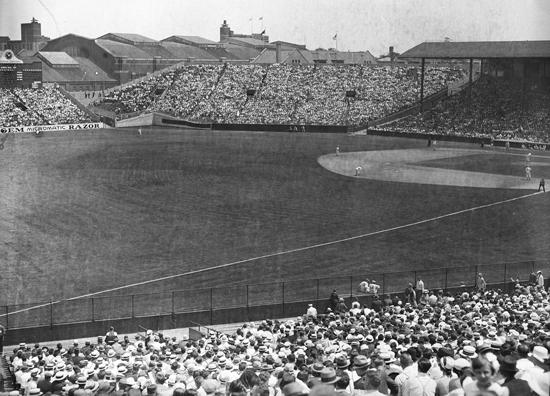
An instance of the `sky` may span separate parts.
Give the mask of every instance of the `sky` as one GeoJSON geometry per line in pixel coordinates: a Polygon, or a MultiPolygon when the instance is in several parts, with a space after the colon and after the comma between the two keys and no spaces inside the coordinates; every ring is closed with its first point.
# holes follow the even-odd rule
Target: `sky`
{"type": "Polygon", "coordinates": [[[292,0],[71,0],[0,0],[0,36],[8,36],[13,40],[20,40],[20,24],[30,22],[33,17],[41,23],[43,35],[54,38],[71,33],[95,39],[107,33],[135,33],[159,40],[175,35],[199,36],[214,41],[219,41],[219,28],[225,19],[235,34],[260,33],[264,28],[271,41],[281,40],[306,45],[308,49],[333,47],[343,51],[369,51],[376,56],[388,53],[389,45],[401,53],[424,41],[442,41],[447,37],[454,41],[550,40],[550,0],[292,0]]]}

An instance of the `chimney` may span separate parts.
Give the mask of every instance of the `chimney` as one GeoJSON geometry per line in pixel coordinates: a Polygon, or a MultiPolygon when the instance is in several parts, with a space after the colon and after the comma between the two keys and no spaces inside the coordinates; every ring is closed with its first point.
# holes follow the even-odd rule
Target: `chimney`
{"type": "Polygon", "coordinates": [[[280,63],[281,61],[281,43],[277,43],[276,46],[276,63],[280,63]]]}
{"type": "Polygon", "coordinates": [[[395,47],[391,46],[389,48],[389,54],[391,63],[394,63],[395,58],[394,49],[394,48],[395,47]]]}

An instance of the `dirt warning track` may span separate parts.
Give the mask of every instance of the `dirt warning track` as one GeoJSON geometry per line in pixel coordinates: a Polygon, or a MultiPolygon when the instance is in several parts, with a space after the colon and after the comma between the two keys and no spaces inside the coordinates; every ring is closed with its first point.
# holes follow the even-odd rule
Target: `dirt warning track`
{"type": "Polygon", "coordinates": [[[477,150],[442,148],[435,151],[427,149],[387,150],[345,153],[324,155],[318,159],[319,164],[328,170],[338,174],[354,177],[356,167],[361,166],[359,178],[407,183],[442,185],[451,185],[465,187],[487,188],[536,189],[538,185],[538,180],[533,179],[529,181],[524,177],[476,172],[424,166],[420,162],[463,156],[483,155],[485,151],[477,150]]]}

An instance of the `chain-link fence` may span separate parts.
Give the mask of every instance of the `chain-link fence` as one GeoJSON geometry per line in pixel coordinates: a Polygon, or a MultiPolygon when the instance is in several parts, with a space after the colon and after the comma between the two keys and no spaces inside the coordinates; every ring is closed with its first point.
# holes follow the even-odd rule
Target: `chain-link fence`
{"type": "Polygon", "coordinates": [[[531,261],[409,271],[402,271],[394,273],[376,273],[313,279],[299,279],[280,282],[260,283],[213,288],[182,290],[159,293],[107,296],[5,306],[0,308],[0,321],[8,328],[23,328],[49,326],[72,323],[154,316],[159,315],[212,311],[247,307],[254,307],[326,300],[335,289],[341,297],[357,296],[363,294],[357,288],[364,279],[375,280],[380,286],[378,294],[394,294],[403,292],[408,283],[416,284],[420,278],[427,289],[454,289],[462,285],[470,288],[476,286],[478,274],[482,273],[488,285],[495,284],[506,284],[518,278],[525,283],[535,271],[541,270],[546,280],[550,274],[550,260],[531,261]]]}

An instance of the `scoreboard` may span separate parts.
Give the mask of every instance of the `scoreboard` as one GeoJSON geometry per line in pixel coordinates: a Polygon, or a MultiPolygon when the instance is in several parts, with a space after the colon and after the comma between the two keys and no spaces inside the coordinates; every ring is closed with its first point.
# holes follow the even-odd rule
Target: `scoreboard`
{"type": "Polygon", "coordinates": [[[42,63],[39,61],[25,63],[15,57],[15,56],[11,50],[7,50],[3,52],[0,50],[0,88],[32,88],[42,84],[42,63]]]}

